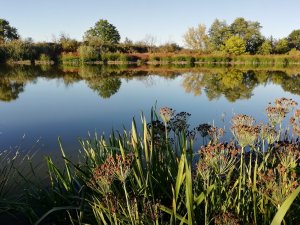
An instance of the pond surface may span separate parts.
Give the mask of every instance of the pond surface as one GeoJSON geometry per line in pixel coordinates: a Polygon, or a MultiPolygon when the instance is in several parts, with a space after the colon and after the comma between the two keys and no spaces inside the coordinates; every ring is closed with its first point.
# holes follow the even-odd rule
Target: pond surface
{"type": "Polygon", "coordinates": [[[86,138],[88,133],[109,134],[112,129],[122,131],[123,127],[130,129],[131,121],[134,116],[138,122],[142,111],[149,120],[150,108],[156,105],[157,109],[163,106],[171,107],[178,112],[185,111],[191,113],[189,121],[192,127],[202,123],[210,123],[225,128],[229,131],[231,117],[236,113],[241,113],[253,116],[259,121],[266,121],[265,108],[269,102],[273,102],[277,98],[282,97],[291,98],[300,103],[300,69],[283,69],[285,70],[250,68],[206,68],[202,67],[184,68],[143,67],[139,68],[128,68],[92,66],[78,67],[66,67],[62,68],[30,66],[1,66],[0,74],[0,150],[20,148],[24,151],[41,149],[46,154],[55,155],[59,150],[57,139],[60,135],[64,149],[70,152],[77,152],[80,148],[78,137],[86,138]]]}

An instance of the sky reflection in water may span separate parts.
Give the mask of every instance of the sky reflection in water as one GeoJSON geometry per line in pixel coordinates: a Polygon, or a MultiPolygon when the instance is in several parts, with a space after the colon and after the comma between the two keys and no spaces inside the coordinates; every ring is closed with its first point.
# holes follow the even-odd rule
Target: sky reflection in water
{"type": "Polygon", "coordinates": [[[234,113],[241,113],[253,116],[259,121],[266,121],[264,110],[267,104],[280,97],[292,98],[299,102],[300,86],[300,77],[283,72],[258,71],[258,72],[225,69],[192,71],[186,70],[168,71],[168,73],[149,70],[134,72],[126,70],[116,73],[93,68],[89,71],[75,69],[75,71],[53,70],[41,70],[37,68],[10,68],[0,69],[0,133],[0,150],[18,147],[27,150],[39,139],[38,147],[47,153],[58,152],[57,137],[61,137],[65,149],[70,152],[80,149],[78,137],[87,137],[87,133],[109,134],[112,128],[122,131],[123,126],[129,130],[133,116],[139,123],[140,113],[144,112],[149,121],[150,108],[157,103],[157,109],[163,106],[171,107],[178,112],[185,111],[191,113],[189,121],[192,127],[196,126],[201,123],[210,123],[225,128],[229,131],[229,122],[234,113]],[[225,115],[225,122],[222,122],[222,115],[225,115]]]}

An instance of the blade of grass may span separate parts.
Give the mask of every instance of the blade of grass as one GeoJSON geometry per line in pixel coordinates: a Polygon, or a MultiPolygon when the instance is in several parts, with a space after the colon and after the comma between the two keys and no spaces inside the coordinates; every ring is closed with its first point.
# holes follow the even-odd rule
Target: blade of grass
{"type": "Polygon", "coordinates": [[[287,212],[295,199],[296,199],[300,192],[300,186],[292,192],[283,203],[282,205],[278,210],[272,221],[271,225],[280,225],[284,218],[287,212]]]}

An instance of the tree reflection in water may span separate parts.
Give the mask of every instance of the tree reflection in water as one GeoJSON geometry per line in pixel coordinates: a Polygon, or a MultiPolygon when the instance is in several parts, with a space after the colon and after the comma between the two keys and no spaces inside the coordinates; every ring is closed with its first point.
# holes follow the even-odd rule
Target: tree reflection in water
{"type": "Polygon", "coordinates": [[[99,79],[95,79],[88,81],[88,83],[89,87],[95,91],[103,98],[109,98],[113,95],[118,92],[118,91],[121,86],[121,81],[119,78],[115,77],[110,77],[97,80],[99,79]]]}
{"type": "MultiPolygon", "coordinates": [[[[253,95],[253,91],[258,85],[273,84],[280,85],[284,91],[294,94],[300,95],[300,76],[299,74],[300,68],[288,71],[278,70],[274,71],[266,69],[260,69],[247,70],[232,68],[181,68],[147,67],[140,67],[128,68],[125,66],[120,67],[116,66],[106,66],[99,65],[95,66],[69,67],[58,68],[54,67],[45,68],[38,66],[0,66],[0,101],[4,101],[8,102],[17,99],[28,83],[36,82],[37,78],[56,79],[60,79],[67,86],[82,80],[102,98],[108,98],[117,93],[120,88],[122,83],[121,78],[129,79],[135,79],[142,82],[148,81],[153,74],[168,79],[174,79],[183,74],[182,86],[187,93],[193,93],[196,97],[205,93],[209,100],[217,99],[223,96],[229,101],[233,102],[240,99],[249,99],[253,95]]],[[[155,86],[155,83],[150,82],[148,86],[155,86]]]]}
{"type": "Polygon", "coordinates": [[[226,97],[227,101],[233,102],[240,99],[249,99],[253,94],[253,90],[259,85],[263,85],[269,83],[278,84],[287,92],[300,95],[300,75],[289,75],[282,71],[251,71],[253,70],[244,71],[232,69],[226,69],[222,71],[214,72],[189,73],[185,74],[182,85],[186,92],[195,94],[195,96],[200,95],[204,92],[210,100],[216,99],[222,96],[226,97]]]}
{"type": "Polygon", "coordinates": [[[18,83],[14,82],[4,83],[0,80],[0,101],[9,102],[18,98],[19,94],[19,93],[23,92],[24,88],[24,87],[23,83],[18,83]]]}

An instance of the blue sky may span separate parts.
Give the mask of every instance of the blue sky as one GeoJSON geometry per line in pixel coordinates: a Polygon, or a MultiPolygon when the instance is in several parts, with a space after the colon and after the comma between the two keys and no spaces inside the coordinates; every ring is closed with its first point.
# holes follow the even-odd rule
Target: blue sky
{"type": "Polygon", "coordinates": [[[299,14],[300,4],[300,0],[253,0],[249,1],[243,0],[172,0],[70,0],[0,0],[0,18],[4,18],[8,20],[12,26],[17,28],[21,36],[25,38],[31,37],[36,41],[51,41],[55,35],[57,37],[63,32],[80,41],[85,31],[95,24],[98,19],[106,19],[117,27],[123,40],[127,37],[135,42],[144,39],[146,35],[154,36],[157,44],[168,42],[176,42],[182,45],[182,37],[188,27],[195,26],[200,23],[205,24],[208,28],[216,18],[227,21],[227,23],[231,23],[236,17],[243,17],[248,20],[260,22],[263,27],[261,31],[263,35],[268,37],[272,35],[276,38],[286,37],[293,29],[300,29],[300,18],[299,14]]]}

